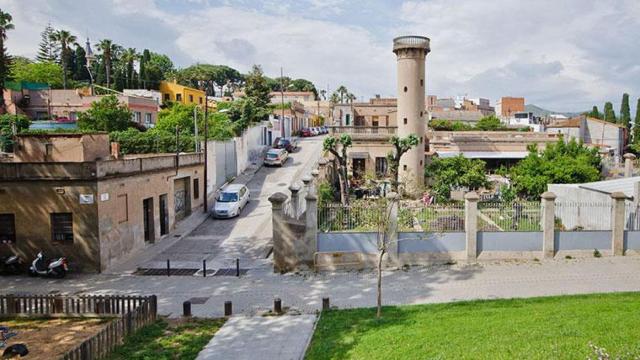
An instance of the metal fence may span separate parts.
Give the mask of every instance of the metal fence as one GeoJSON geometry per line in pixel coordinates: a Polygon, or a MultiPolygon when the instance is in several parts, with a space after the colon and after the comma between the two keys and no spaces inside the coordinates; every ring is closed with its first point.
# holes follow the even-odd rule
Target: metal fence
{"type": "Polygon", "coordinates": [[[625,230],[634,231],[640,231],[640,206],[632,203],[625,203],[625,230]]]}
{"type": "Polygon", "coordinates": [[[386,213],[385,211],[386,207],[383,203],[373,202],[360,202],[345,206],[341,204],[323,204],[318,206],[318,228],[320,232],[341,231],[361,231],[365,232],[372,231],[379,231],[383,229],[386,213]]]}
{"type": "Polygon", "coordinates": [[[586,202],[564,201],[557,201],[555,205],[555,226],[557,230],[564,231],[601,230],[611,230],[611,224],[612,206],[611,202],[586,202]]]}
{"type": "Polygon", "coordinates": [[[416,231],[439,232],[460,232],[464,231],[464,203],[458,203],[436,204],[426,206],[422,204],[400,204],[398,215],[398,227],[400,231],[416,231]]]}
{"type": "Polygon", "coordinates": [[[528,202],[524,201],[504,202],[488,201],[490,202],[478,202],[478,231],[541,231],[541,206],[540,202],[528,202]]]}

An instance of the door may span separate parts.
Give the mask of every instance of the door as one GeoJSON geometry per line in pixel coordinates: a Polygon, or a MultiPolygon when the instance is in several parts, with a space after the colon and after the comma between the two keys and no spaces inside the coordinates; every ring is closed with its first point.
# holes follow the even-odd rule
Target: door
{"type": "Polygon", "coordinates": [[[168,233],[169,219],[168,211],[167,194],[162,194],[164,195],[160,195],[159,199],[160,221],[160,229],[161,235],[164,235],[168,233]]]}
{"type": "Polygon", "coordinates": [[[353,174],[354,178],[358,179],[362,178],[365,172],[365,163],[366,159],[353,159],[353,174]]]}
{"type": "Polygon", "coordinates": [[[145,242],[152,243],[154,242],[155,238],[154,215],[153,198],[148,198],[143,200],[143,218],[144,236],[145,242]]]}
{"type": "Polygon", "coordinates": [[[186,211],[187,205],[186,207],[187,194],[184,179],[175,179],[174,182],[174,202],[175,220],[177,221],[183,219],[186,215],[186,211]]]}

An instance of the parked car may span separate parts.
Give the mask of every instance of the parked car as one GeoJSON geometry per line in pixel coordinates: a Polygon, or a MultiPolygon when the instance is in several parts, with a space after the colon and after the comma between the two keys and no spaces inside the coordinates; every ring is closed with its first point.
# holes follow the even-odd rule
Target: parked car
{"type": "Polygon", "coordinates": [[[298,147],[298,143],[297,139],[293,138],[277,138],[275,143],[274,141],[274,148],[288,150],[286,151],[290,153],[295,152],[295,151],[298,147]]]}
{"type": "Polygon", "coordinates": [[[283,166],[283,165],[286,161],[288,157],[288,153],[287,150],[283,149],[271,149],[266,153],[264,164],[267,165],[274,165],[283,166]]]}
{"type": "Polygon", "coordinates": [[[322,126],[322,128],[325,134],[328,134],[329,132],[329,130],[327,126],[322,126]]]}
{"type": "Polygon", "coordinates": [[[219,191],[216,201],[212,209],[213,216],[217,218],[231,218],[239,215],[250,200],[250,190],[243,184],[230,184],[219,191]]]}
{"type": "Polygon", "coordinates": [[[300,131],[300,135],[303,137],[309,137],[313,136],[312,132],[310,128],[304,128],[300,131]]]}
{"type": "Polygon", "coordinates": [[[313,127],[311,128],[310,129],[312,133],[314,137],[315,136],[319,135],[319,132],[317,128],[316,127],[313,127]]]}

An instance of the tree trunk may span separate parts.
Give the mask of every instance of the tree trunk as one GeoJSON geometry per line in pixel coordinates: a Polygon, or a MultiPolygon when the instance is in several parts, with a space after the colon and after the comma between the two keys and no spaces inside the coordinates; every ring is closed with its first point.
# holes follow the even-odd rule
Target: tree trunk
{"type": "Polygon", "coordinates": [[[380,251],[378,260],[377,269],[377,310],[376,317],[379,318],[381,317],[382,307],[382,262],[386,249],[383,247],[380,251]]]}
{"type": "Polygon", "coordinates": [[[340,165],[342,177],[341,195],[342,199],[342,204],[344,205],[348,205],[349,203],[348,180],[347,173],[346,158],[344,161],[340,161],[340,165]]]}

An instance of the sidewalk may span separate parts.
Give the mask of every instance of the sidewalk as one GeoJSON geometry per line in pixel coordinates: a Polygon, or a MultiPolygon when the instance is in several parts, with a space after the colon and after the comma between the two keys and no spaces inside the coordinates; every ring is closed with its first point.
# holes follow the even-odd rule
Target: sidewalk
{"type": "Polygon", "coordinates": [[[316,319],[315,315],[285,315],[268,317],[256,316],[252,317],[238,316],[230,318],[198,355],[197,360],[251,360],[255,359],[270,360],[296,360],[303,359],[308,344],[312,336],[316,319]]]}

